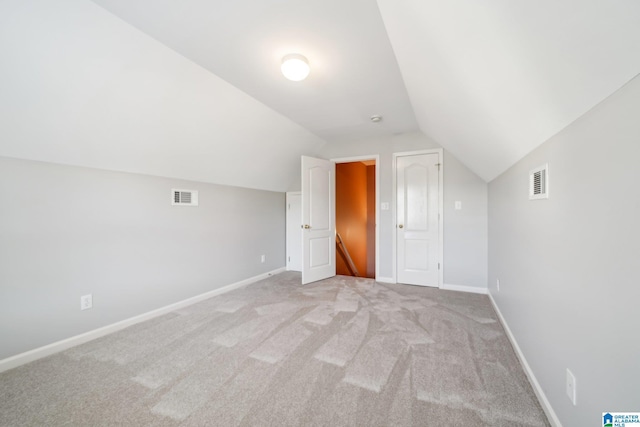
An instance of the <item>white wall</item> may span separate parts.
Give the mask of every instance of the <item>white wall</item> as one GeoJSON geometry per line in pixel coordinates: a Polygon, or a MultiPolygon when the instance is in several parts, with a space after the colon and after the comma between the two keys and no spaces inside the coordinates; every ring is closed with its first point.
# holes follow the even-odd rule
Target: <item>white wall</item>
{"type": "Polygon", "coordinates": [[[59,165],[0,157],[0,360],[7,357],[132,317],[284,266],[285,242],[285,199],[282,193],[59,165]],[[171,188],[199,190],[199,207],[170,206],[171,188]],[[93,294],[94,308],[80,312],[80,295],[93,294]],[[266,254],[266,263],[259,262],[261,254],[266,254]]]}
{"type": "Polygon", "coordinates": [[[444,281],[446,285],[467,286],[486,289],[487,285],[488,263],[488,240],[487,183],[480,178],[463,164],[453,155],[445,150],[444,161],[444,258],[445,262],[444,281]],[[460,201],[463,209],[455,210],[455,201],[460,201]]]}
{"type": "MultiPolygon", "coordinates": [[[[487,184],[470,171],[449,153],[444,151],[444,284],[487,289],[487,184]],[[463,210],[454,211],[453,206],[454,200],[462,200],[463,210]]],[[[326,144],[320,152],[320,156],[327,159],[368,155],[379,155],[380,180],[379,187],[381,203],[386,202],[393,206],[392,194],[393,174],[393,153],[442,147],[419,132],[381,139],[354,141],[349,142],[326,144]]],[[[392,248],[395,226],[392,215],[392,210],[384,211],[380,210],[379,240],[380,263],[379,270],[381,278],[393,278],[393,259],[392,248]]],[[[299,183],[295,183],[291,188],[299,187],[299,183]]]]}
{"type": "Polygon", "coordinates": [[[312,154],[325,142],[315,135],[88,0],[2,0],[0,4],[0,121],[0,155],[10,157],[192,180],[284,192],[292,179],[299,174],[299,156],[312,154]]]}
{"type": "Polygon", "coordinates": [[[638,306],[640,299],[640,274],[638,268],[640,257],[640,196],[637,187],[640,180],[640,77],[631,82],[513,166],[489,184],[489,275],[490,291],[552,407],[564,426],[601,425],[601,413],[607,411],[637,411],[640,392],[640,320],[638,306]],[[528,174],[530,170],[545,163],[549,164],[550,197],[546,200],[528,200],[528,174]],[[577,406],[573,406],[565,392],[565,371],[568,367],[576,377],[577,406]],[[500,292],[494,283],[500,278],[500,292]]]}

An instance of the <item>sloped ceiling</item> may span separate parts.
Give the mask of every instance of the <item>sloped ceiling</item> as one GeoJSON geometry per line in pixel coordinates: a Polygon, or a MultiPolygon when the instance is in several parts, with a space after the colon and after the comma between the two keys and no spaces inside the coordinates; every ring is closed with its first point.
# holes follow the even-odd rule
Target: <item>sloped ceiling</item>
{"type": "Polygon", "coordinates": [[[549,0],[527,1],[499,0],[480,1],[474,0],[377,0],[421,129],[437,141],[485,180],[492,180],[529,152],[585,113],[630,80],[640,72],[640,2],[633,0],[549,0]]]}
{"type": "Polygon", "coordinates": [[[7,0],[0,2],[0,121],[0,155],[283,191],[299,173],[299,155],[312,155],[323,145],[414,132],[418,129],[445,147],[487,182],[633,78],[640,70],[640,3],[635,0],[488,1],[460,0],[236,0],[135,0],[7,0]],[[279,74],[280,57],[293,51],[307,55],[313,71],[307,80],[293,84],[279,74]],[[373,113],[385,116],[379,124],[369,122],[373,113]]]}
{"type": "Polygon", "coordinates": [[[256,0],[212,1],[192,0],[170,1],[144,0],[93,0],[98,4],[134,26],[324,139],[331,141],[396,134],[418,130],[418,126],[389,40],[375,0],[256,0]],[[280,72],[282,57],[290,53],[301,53],[308,58],[312,69],[309,77],[304,82],[292,82],[285,79],[280,72]],[[384,121],[375,125],[370,120],[371,115],[383,115],[384,121]]]}
{"type": "Polygon", "coordinates": [[[0,3],[0,155],[18,158],[278,191],[286,191],[300,172],[300,155],[314,153],[325,143],[322,139],[203,68],[149,37],[87,0],[62,0],[54,2],[34,0],[7,0],[0,3]]]}

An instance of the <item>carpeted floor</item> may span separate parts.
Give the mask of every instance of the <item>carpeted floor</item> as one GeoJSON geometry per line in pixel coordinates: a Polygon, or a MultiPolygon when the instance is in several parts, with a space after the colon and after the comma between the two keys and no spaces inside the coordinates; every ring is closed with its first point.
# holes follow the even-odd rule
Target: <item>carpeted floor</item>
{"type": "Polygon", "coordinates": [[[299,273],[286,272],[238,290],[205,301],[21,367],[0,374],[0,426],[254,426],[343,425],[364,426],[549,426],[487,296],[410,286],[380,284],[371,280],[340,276],[302,287],[299,273]]]}

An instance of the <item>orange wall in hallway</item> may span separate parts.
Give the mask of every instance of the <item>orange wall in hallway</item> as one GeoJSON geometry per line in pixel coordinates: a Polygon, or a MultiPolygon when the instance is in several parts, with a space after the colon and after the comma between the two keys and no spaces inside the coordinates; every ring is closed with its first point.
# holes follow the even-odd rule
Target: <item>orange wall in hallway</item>
{"type": "MultiPolygon", "coordinates": [[[[370,256],[374,256],[373,271],[371,273],[371,260],[367,260],[369,254],[367,250],[371,224],[368,220],[368,212],[370,208],[368,204],[368,195],[372,192],[367,190],[368,182],[367,166],[360,162],[342,163],[336,165],[336,231],[341,235],[360,276],[375,277],[375,248],[370,256]]],[[[352,275],[339,246],[336,252],[336,268],[337,274],[346,275],[352,275]]],[[[375,246],[375,214],[373,214],[374,227],[373,240],[375,246]]],[[[375,210],[375,187],[373,193],[373,204],[375,210]]]]}
{"type": "Polygon", "coordinates": [[[375,237],[376,223],[376,202],[375,179],[375,165],[366,166],[367,180],[367,264],[366,277],[375,278],[375,265],[376,243],[375,237]]]}

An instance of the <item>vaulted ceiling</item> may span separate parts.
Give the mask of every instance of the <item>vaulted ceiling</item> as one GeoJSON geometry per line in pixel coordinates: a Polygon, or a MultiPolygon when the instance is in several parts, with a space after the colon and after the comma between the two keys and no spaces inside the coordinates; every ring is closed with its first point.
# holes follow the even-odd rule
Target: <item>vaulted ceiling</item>
{"type": "Polygon", "coordinates": [[[135,0],[93,0],[106,9],[255,98],[329,142],[354,138],[370,137],[419,130],[394,54],[375,0],[236,0],[231,2],[191,0],[179,1],[135,0]],[[290,82],[280,72],[282,57],[290,53],[301,53],[309,59],[312,70],[310,76],[302,82],[290,82]],[[369,117],[375,114],[384,115],[384,121],[373,126],[369,117]]]}
{"type": "Polygon", "coordinates": [[[190,0],[177,2],[150,0],[93,0],[103,7],[331,143],[388,132],[401,133],[420,129],[458,157],[486,181],[493,178],[626,83],[640,71],[640,2],[633,0],[550,0],[534,1],[492,0],[401,0],[237,0],[233,2],[190,0]],[[279,73],[280,58],[293,51],[305,54],[313,67],[310,79],[300,83],[287,82],[279,73]],[[375,113],[385,116],[379,126],[372,126],[368,118],[375,113]]]}
{"type": "Polygon", "coordinates": [[[640,2],[633,0],[541,0],[535,1],[515,0],[453,0],[377,0],[421,130],[441,144],[484,179],[490,181],[532,150],[588,111],[640,73],[640,2]]]}
{"type": "Polygon", "coordinates": [[[4,57],[0,73],[0,111],[5,121],[0,137],[1,155],[285,191],[300,154],[313,154],[321,145],[421,131],[448,150],[488,182],[640,73],[640,2],[633,0],[544,0],[534,1],[492,0],[301,0],[179,0],[63,0],[54,3],[40,0],[6,0],[0,3],[0,52],[4,57]],[[312,68],[308,80],[290,83],[278,71],[282,55],[295,52],[306,55],[312,68]],[[252,172],[239,172],[236,166],[250,157],[252,172]],[[372,123],[369,118],[375,114],[384,116],[381,123],[372,123]]]}

